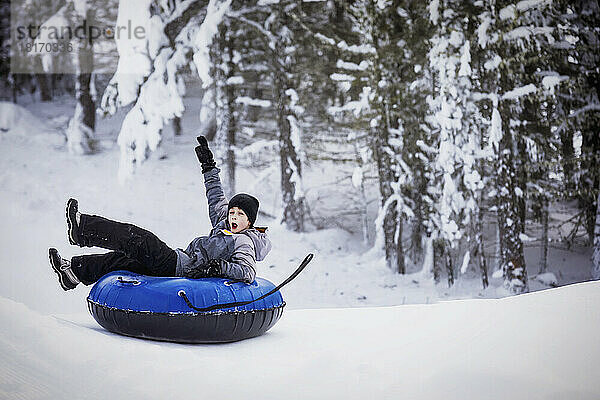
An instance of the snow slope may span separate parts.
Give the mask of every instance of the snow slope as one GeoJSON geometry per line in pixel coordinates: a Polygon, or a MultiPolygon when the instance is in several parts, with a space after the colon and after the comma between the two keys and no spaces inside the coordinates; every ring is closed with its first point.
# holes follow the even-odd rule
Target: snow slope
{"type": "Polygon", "coordinates": [[[237,343],[216,345],[182,345],[127,338],[104,331],[88,316],[44,316],[10,300],[0,298],[0,399],[54,399],[65,398],[114,399],[218,398],[305,399],[385,399],[597,399],[600,395],[600,347],[596,336],[600,326],[600,282],[590,282],[505,299],[453,301],[430,305],[414,305],[374,308],[299,310],[286,311],[278,324],[263,336],[237,343]]]}

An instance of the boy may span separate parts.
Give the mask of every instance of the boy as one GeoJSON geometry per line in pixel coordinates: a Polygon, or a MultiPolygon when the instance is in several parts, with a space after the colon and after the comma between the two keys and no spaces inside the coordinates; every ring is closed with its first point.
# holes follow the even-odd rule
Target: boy
{"type": "Polygon", "coordinates": [[[170,248],[151,232],[130,224],[117,222],[99,216],[80,214],[77,200],[71,198],[67,203],[66,214],[69,242],[80,247],[98,246],[112,251],[108,253],[76,256],[69,260],[63,259],[55,248],[49,248],[49,258],[51,266],[58,276],[62,289],[67,290],[75,288],[80,282],[86,285],[92,284],[110,271],[125,270],[152,276],[178,276],[192,278],[221,277],[251,283],[256,277],[255,262],[263,260],[271,249],[271,243],[265,232],[266,228],[254,228],[260,202],[253,196],[241,193],[236,195],[228,202],[224,195],[215,162],[205,137],[199,136],[195,150],[202,169],[209,208],[209,215],[213,228],[209,235],[195,238],[185,250],[170,248]]]}

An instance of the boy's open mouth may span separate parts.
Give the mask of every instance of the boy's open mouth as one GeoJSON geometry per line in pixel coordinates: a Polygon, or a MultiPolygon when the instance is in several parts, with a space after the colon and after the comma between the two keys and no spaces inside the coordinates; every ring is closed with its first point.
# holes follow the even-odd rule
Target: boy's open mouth
{"type": "Polygon", "coordinates": [[[238,226],[237,223],[232,223],[231,225],[232,229],[237,229],[238,226]]]}

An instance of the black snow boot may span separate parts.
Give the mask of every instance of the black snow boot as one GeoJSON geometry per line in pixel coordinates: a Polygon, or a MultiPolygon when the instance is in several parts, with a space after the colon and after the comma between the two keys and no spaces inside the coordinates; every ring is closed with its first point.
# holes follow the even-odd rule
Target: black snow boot
{"type": "Polygon", "coordinates": [[[57,274],[59,278],[60,285],[65,291],[73,289],[80,283],[79,279],[76,277],[71,268],[71,264],[69,260],[63,259],[55,248],[49,248],[49,260],[51,265],[53,269],[57,274]]]}
{"type": "Polygon", "coordinates": [[[79,233],[79,227],[77,222],[78,206],[78,202],[76,199],[70,198],[67,203],[66,208],[66,217],[68,229],[67,231],[68,235],[69,243],[72,245],[82,245],[81,236],[79,233]]]}

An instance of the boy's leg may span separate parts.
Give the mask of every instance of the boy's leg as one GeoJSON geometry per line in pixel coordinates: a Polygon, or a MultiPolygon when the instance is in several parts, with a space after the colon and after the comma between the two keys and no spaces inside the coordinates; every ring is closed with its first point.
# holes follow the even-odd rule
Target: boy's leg
{"type": "Polygon", "coordinates": [[[165,264],[150,268],[136,260],[129,257],[123,252],[114,251],[104,254],[97,254],[76,256],[71,258],[71,268],[73,272],[80,281],[86,285],[89,285],[94,283],[107,273],[119,270],[126,270],[146,275],[159,276],[175,276],[176,255],[173,251],[174,258],[169,258],[165,264]]]}
{"type": "Polygon", "coordinates": [[[152,275],[161,276],[175,275],[176,255],[175,251],[168,246],[152,233],[144,229],[131,224],[113,221],[103,217],[91,215],[81,214],[79,226],[79,235],[82,241],[81,245],[90,247],[95,246],[119,252],[143,265],[152,275]]]}
{"type": "Polygon", "coordinates": [[[96,254],[76,256],[71,258],[71,268],[73,272],[80,281],[86,285],[89,285],[94,283],[107,273],[119,270],[126,270],[139,273],[145,273],[144,266],[137,261],[129,258],[123,252],[110,252],[105,254],[96,254]]]}

